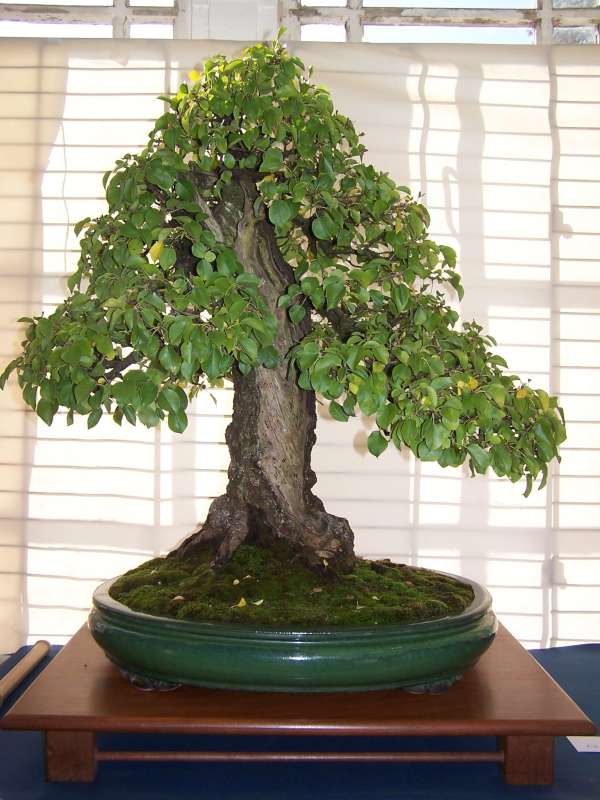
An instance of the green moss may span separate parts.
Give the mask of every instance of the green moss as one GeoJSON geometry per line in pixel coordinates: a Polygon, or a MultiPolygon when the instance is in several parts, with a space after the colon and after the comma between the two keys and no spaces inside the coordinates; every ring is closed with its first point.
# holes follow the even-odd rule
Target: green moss
{"type": "Polygon", "coordinates": [[[338,625],[361,625],[414,622],[460,613],[472,602],[473,592],[469,586],[435,572],[386,561],[357,559],[352,573],[340,576],[318,576],[296,560],[287,548],[279,545],[266,548],[245,544],[238,549],[228,564],[218,570],[210,569],[208,552],[200,554],[195,560],[155,558],[120,577],[111,588],[111,596],[133,610],[157,615],[189,620],[219,622],[241,622],[259,625],[301,625],[307,627],[338,625]]]}

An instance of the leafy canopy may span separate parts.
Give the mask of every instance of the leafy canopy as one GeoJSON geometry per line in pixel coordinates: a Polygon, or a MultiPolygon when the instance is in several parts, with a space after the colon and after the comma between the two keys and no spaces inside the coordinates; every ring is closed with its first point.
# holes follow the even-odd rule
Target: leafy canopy
{"type": "Polygon", "coordinates": [[[467,459],[473,473],[489,469],[516,482],[525,474],[528,494],[535,476],[546,482],[547,467],[565,436],[562,414],[555,397],[521,384],[516,376],[505,373],[506,362],[488,348],[496,343],[474,322],[457,327],[458,315],[445,300],[447,285],[463,296],[454,250],[428,239],[429,212],[408,190],[363,161],[365,149],[349,119],[334,110],[328,90],[311,83],[302,62],[276,42],[270,47],[258,44],[233,61],[220,56],[205,62],[202,74],[191,73],[192,85],[183,84],[155,125],[143,152],[125,155],[103,178],[109,210],[97,219],[78,222],[76,233],[83,234],[77,271],[68,279],[70,295],[51,315],[23,319],[28,324],[22,353],[4,370],[2,386],[14,369],[25,400],[48,425],[63,406],[70,424],[75,413],[86,415],[91,428],[105,415],[153,426],[166,417],[173,432],[186,429],[188,398],[230,376],[236,365],[243,374],[258,366],[273,368],[284,357],[301,388],[318,392],[328,403],[332,418],[343,422],[358,412],[375,417],[377,426],[368,439],[369,450],[378,457],[392,443],[410,448],[418,458],[456,467],[467,459]],[[296,279],[278,301],[279,311],[265,307],[257,277],[244,269],[230,242],[218,237],[210,216],[241,175],[251,176],[258,191],[253,213],[267,217],[296,279]],[[310,315],[309,333],[287,354],[275,350],[277,327],[285,313],[295,325],[310,315]]]}

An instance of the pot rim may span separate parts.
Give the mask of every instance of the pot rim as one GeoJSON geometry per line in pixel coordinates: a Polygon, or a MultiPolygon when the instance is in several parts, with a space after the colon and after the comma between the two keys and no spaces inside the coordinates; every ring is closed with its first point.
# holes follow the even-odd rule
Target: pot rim
{"type": "Polygon", "coordinates": [[[428,635],[439,629],[455,628],[457,633],[488,612],[492,603],[491,595],[485,587],[472,580],[446,572],[435,571],[439,574],[453,578],[471,587],[475,594],[471,604],[460,613],[412,623],[375,624],[358,626],[336,625],[311,627],[299,625],[259,625],[239,622],[219,622],[178,619],[135,611],[110,596],[109,591],[117,577],[102,583],[93,593],[93,606],[100,614],[116,621],[120,618],[127,617],[127,625],[146,630],[150,627],[159,626],[162,631],[169,629],[182,635],[199,636],[225,636],[229,638],[275,639],[294,640],[353,639],[399,637],[416,638],[428,635]]]}

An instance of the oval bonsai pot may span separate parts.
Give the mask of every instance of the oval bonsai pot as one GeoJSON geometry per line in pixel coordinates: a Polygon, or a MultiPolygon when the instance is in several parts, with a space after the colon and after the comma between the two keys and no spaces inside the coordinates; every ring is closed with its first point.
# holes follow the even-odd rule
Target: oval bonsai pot
{"type": "Polygon", "coordinates": [[[181,684],[239,690],[295,692],[328,692],[376,690],[402,687],[412,692],[444,691],[475,663],[492,642],[497,629],[497,622],[491,607],[491,597],[485,588],[474,582],[457,578],[473,587],[475,597],[471,605],[461,613],[418,623],[373,625],[361,627],[335,626],[310,629],[191,621],[155,616],[133,611],[109,596],[111,581],[105,582],[95,591],[89,624],[92,635],[108,656],[133,683],[150,688],[164,689],[181,684]]]}

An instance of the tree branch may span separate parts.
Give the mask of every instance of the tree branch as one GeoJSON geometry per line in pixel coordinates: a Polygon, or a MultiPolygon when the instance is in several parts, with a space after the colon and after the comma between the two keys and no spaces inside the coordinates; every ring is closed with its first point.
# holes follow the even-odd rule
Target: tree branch
{"type": "Polygon", "coordinates": [[[139,363],[141,356],[136,352],[132,352],[125,357],[112,359],[105,364],[111,368],[104,376],[107,383],[110,383],[116,377],[121,374],[124,369],[135,363],[139,363]]]}

